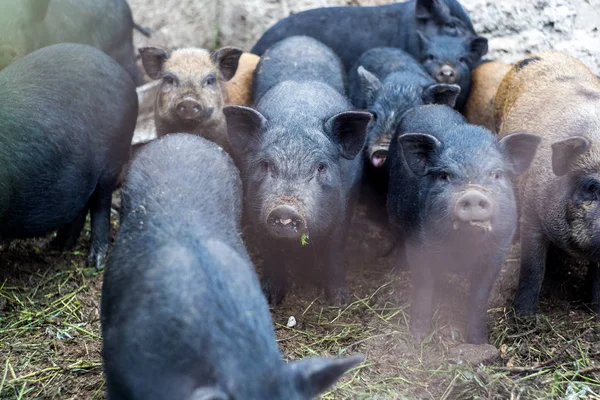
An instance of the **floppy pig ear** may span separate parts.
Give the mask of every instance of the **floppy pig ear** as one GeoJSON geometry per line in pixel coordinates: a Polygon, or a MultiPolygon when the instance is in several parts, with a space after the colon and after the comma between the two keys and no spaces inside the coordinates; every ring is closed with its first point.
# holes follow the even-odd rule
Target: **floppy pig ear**
{"type": "Polygon", "coordinates": [[[435,20],[444,20],[448,19],[450,15],[450,11],[448,7],[443,0],[416,0],[416,18],[424,20],[432,19],[435,20]]]}
{"type": "Polygon", "coordinates": [[[247,146],[252,142],[258,140],[263,129],[266,125],[267,121],[261,113],[251,108],[242,106],[224,106],[223,111],[226,118],[228,135],[234,154],[239,155],[243,154],[247,146]]]}
{"type": "Polygon", "coordinates": [[[409,168],[416,176],[425,176],[432,164],[433,159],[438,150],[441,146],[441,142],[433,136],[427,134],[417,133],[409,133],[399,136],[398,138],[405,160],[409,168]]]}
{"type": "Polygon", "coordinates": [[[524,133],[514,133],[502,138],[499,142],[505,154],[507,155],[512,166],[512,171],[515,175],[519,175],[525,172],[529,167],[537,151],[541,138],[539,135],[524,133]]]}
{"type": "Polygon", "coordinates": [[[224,47],[212,54],[212,59],[215,64],[219,69],[225,81],[229,81],[235,74],[238,68],[240,58],[243,52],[242,50],[234,47],[224,47]]]}
{"type": "Polygon", "coordinates": [[[477,36],[471,41],[470,48],[470,52],[473,57],[472,58],[476,61],[482,58],[488,51],[488,40],[481,36],[477,36]]]}
{"type": "Polygon", "coordinates": [[[591,143],[587,138],[580,136],[574,136],[563,140],[552,143],[552,167],[555,175],[560,177],[568,173],[573,162],[580,156],[589,150],[591,143]]]}
{"type": "Polygon", "coordinates": [[[355,355],[355,356],[344,358],[312,358],[296,362],[289,365],[297,383],[302,395],[308,398],[314,398],[328,389],[346,372],[360,363],[364,359],[363,355],[355,355]]]}
{"type": "Polygon", "coordinates": [[[367,127],[372,117],[372,113],[360,111],[346,111],[338,114],[330,118],[325,124],[325,130],[329,134],[331,139],[338,147],[340,151],[340,155],[344,158],[350,160],[354,159],[359,152],[364,148],[367,132],[367,127]]]}
{"type": "Polygon", "coordinates": [[[145,47],[138,49],[142,59],[142,63],[147,74],[151,78],[156,80],[162,78],[164,64],[168,57],[168,53],[164,50],[160,48],[154,47],[145,47]]]}

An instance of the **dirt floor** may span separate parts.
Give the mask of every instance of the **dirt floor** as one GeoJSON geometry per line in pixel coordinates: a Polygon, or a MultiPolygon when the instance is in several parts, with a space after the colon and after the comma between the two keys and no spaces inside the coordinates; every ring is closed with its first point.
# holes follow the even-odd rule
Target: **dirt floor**
{"type": "MultiPolygon", "coordinates": [[[[464,296],[456,295],[442,298],[440,310],[435,319],[435,331],[422,343],[417,343],[410,337],[408,312],[410,281],[409,272],[391,273],[394,257],[381,257],[391,245],[384,225],[371,218],[371,209],[362,203],[356,211],[347,253],[353,297],[351,304],[341,308],[327,306],[311,286],[299,282],[282,305],[273,311],[279,344],[286,358],[290,360],[317,355],[342,355],[360,352],[366,355],[365,361],[322,398],[333,399],[600,399],[600,319],[582,305],[580,281],[565,272],[554,277],[546,285],[539,317],[519,321],[505,308],[490,309],[488,321],[491,328],[491,342],[496,348],[462,345],[463,315],[452,310],[464,310],[464,296]],[[291,329],[286,326],[292,315],[298,324],[291,329]],[[487,365],[470,365],[467,360],[477,363],[484,361],[487,365]]],[[[99,302],[103,273],[84,267],[90,233],[87,227],[83,239],[76,251],[60,254],[47,250],[49,238],[14,243],[0,254],[0,399],[103,399],[104,393],[100,349],[99,302]]],[[[117,212],[113,211],[116,232],[117,212]]]]}

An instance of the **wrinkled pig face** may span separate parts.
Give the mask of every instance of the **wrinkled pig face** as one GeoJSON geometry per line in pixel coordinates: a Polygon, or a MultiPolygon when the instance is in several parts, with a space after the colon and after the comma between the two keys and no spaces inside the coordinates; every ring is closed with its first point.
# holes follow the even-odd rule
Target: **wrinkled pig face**
{"type": "Polygon", "coordinates": [[[517,134],[508,136],[498,143],[490,134],[486,141],[473,140],[468,131],[461,132],[468,143],[454,147],[450,146],[446,147],[433,136],[422,134],[406,134],[399,137],[406,163],[413,173],[427,180],[427,197],[424,214],[431,225],[426,229],[434,235],[426,239],[432,242],[446,242],[450,236],[460,242],[471,241],[481,241],[498,232],[505,234],[507,220],[511,226],[516,223],[516,205],[510,178],[523,172],[527,169],[532,160],[540,140],[539,135],[517,134]]]}
{"type": "Polygon", "coordinates": [[[49,4],[49,0],[42,0],[38,1],[32,0],[3,0],[0,4],[0,70],[34,50],[34,42],[33,37],[36,24],[40,24],[45,17],[49,4]]]}
{"type": "Polygon", "coordinates": [[[571,137],[571,138],[556,142],[552,145],[553,157],[553,170],[555,174],[565,180],[563,187],[564,193],[567,223],[570,228],[569,232],[572,236],[571,243],[577,251],[587,258],[600,259],[600,164],[588,161],[590,157],[592,144],[585,137],[571,137]]]}
{"type": "Polygon", "coordinates": [[[282,126],[271,126],[258,111],[242,107],[225,107],[230,140],[240,164],[245,183],[249,215],[255,226],[263,226],[274,239],[299,240],[304,235],[311,236],[330,231],[337,224],[341,224],[345,206],[342,177],[342,159],[354,159],[363,147],[370,114],[362,112],[349,112],[338,114],[327,121],[295,127],[291,130],[282,126]]]}
{"type": "Polygon", "coordinates": [[[195,133],[195,129],[208,127],[223,122],[222,109],[225,103],[223,84],[234,76],[237,68],[241,50],[233,48],[223,48],[212,54],[203,49],[185,49],[177,50],[170,57],[164,50],[153,47],[140,49],[145,70],[151,78],[162,80],[161,88],[157,96],[155,114],[158,134],[181,132],[195,133]]]}

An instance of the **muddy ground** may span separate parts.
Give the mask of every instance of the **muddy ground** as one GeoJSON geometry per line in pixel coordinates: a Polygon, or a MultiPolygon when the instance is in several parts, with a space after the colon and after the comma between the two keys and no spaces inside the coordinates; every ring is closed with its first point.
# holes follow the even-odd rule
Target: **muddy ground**
{"type": "MultiPolygon", "coordinates": [[[[353,300],[346,308],[328,307],[312,286],[298,278],[290,296],[272,312],[280,347],[288,360],[318,355],[326,356],[365,353],[365,361],[322,398],[333,399],[600,399],[600,320],[582,304],[583,281],[566,271],[558,273],[547,282],[541,304],[541,314],[533,319],[516,321],[508,307],[490,309],[488,320],[491,330],[491,343],[497,348],[461,346],[465,299],[463,294],[443,295],[435,319],[435,331],[422,343],[416,343],[408,332],[409,272],[391,273],[394,256],[382,257],[390,247],[389,233],[378,217],[377,209],[363,202],[356,210],[347,251],[353,300]],[[298,321],[294,328],[285,327],[291,315],[298,321]]],[[[1,253],[0,284],[0,399],[104,399],[100,348],[99,304],[103,273],[85,267],[85,258],[90,239],[87,226],[79,247],[72,252],[61,254],[47,250],[49,238],[15,242],[1,253]]],[[[452,277],[448,288],[460,287],[452,277]]],[[[114,210],[114,230],[117,230],[117,212],[114,210]]]]}

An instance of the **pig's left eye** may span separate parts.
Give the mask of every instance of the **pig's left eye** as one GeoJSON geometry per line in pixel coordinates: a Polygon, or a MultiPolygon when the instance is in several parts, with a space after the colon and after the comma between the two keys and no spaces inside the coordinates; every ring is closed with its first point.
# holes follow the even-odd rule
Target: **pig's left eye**
{"type": "Polygon", "coordinates": [[[205,80],[205,86],[214,86],[216,84],[216,80],[215,76],[211,74],[205,80]]]}
{"type": "Polygon", "coordinates": [[[323,163],[319,163],[317,167],[317,170],[319,174],[325,174],[323,173],[327,172],[328,167],[326,163],[322,162],[323,163]]]}
{"type": "Polygon", "coordinates": [[[588,186],[587,184],[585,189],[586,191],[587,197],[594,198],[594,199],[598,197],[598,184],[594,182],[595,183],[589,183],[588,186]]]}
{"type": "Polygon", "coordinates": [[[458,61],[461,63],[465,63],[467,62],[467,58],[465,57],[460,57],[458,61]]]}
{"type": "Polygon", "coordinates": [[[503,178],[504,174],[505,173],[501,170],[497,170],[493,172],[492,175],[495,178],[493,179],[499,180],[503,178]]]}

